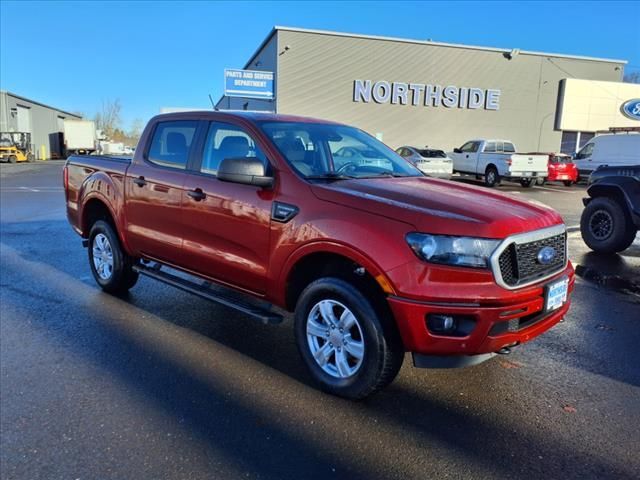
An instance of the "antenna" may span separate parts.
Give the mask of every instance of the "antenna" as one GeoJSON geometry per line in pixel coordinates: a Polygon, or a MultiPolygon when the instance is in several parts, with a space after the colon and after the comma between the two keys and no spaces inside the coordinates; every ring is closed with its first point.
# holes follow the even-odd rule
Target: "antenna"
{"type": "Polygon", "coordinates": [[[212,106],[212,108],[214,111],[218,111],[217,110],[215,106],[215,104],[212,98],[211,94],[208,94],[208,96],[212,106]]]}

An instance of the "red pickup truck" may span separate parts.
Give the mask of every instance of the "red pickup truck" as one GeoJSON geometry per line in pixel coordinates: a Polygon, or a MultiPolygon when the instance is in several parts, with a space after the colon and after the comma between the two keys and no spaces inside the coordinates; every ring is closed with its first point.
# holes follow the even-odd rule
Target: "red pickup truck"
{"type": "Polygon", "coordinates": [[[390,383],[396,377],[407,351],[413,354],[414,366],[443,368],[476,364],[536,337],[556,324],[568,312],[575,271],[568,260],[566,230],[558,213],[541,205],[472,186],[427,177],[382,143],[357,128],[321,120],[261,113],[191,112],[160,115],[148,122],[133,159],[99,156],[72,156],[63,170],[68,219],[88,250],[89,264],[96,281],[106,292],[119,293],[132,288],[141,274],[243,312],[265,323],[281,323],[287,311],[294,312],[294,333],[301,357],[313,377],[325,391],[350,398],[363,398],[390,383]],[[339,153],[347,146],[367,152],[366,161],[356,161],[339,153]]]}

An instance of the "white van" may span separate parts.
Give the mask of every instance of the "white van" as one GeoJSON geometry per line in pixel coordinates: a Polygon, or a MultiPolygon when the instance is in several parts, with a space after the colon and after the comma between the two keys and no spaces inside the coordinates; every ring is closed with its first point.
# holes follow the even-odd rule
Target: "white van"
{"type": "Polygon", "coordinates": [[[607,165],[615,166],[618,165],[640,165],[640,133],[622,133],[620,134],[607,134],[595,136],[581,149],[575,154],[574,161],[578,168],[580,175],[588,175],[600,166],[607,165]]]}

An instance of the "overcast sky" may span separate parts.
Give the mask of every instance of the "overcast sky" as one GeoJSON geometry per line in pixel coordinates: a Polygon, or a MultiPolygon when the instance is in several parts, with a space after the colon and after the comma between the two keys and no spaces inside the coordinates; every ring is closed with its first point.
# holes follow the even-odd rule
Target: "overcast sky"
{"type": "Polygon", "coordinates": [[[222,93],[224,68],[241,68],[274,25],[297,27],[478,45],[629,60],[627,71],[640,71],[640,2],[302,2],[54,2],[16,2],[3,0],[0,4],[0,88],[56,107],[93,116],[103,100],[120,98],[125,129],[136,117],[145,121],[163,106],[208,107],[208,93],[217,100],[222,93]]]}

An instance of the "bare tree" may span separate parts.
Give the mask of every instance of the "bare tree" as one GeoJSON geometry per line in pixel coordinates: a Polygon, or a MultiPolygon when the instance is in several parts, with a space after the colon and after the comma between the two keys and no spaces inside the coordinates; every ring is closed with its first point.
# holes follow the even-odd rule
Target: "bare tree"
{"type": "Polygon", "coordinates": [[[630,72],[625,74],[623,78],[623,82],[629,83],[640,84],[640,71],[636,71],[634,72],[630,72]]]}
{"type": "Polygon", "coordinates": [[[96,114],[95,118],[96,128],[102,131],[105,136],[109,138],[119,129],[121,120],[120,118],[121,110],[121,106],[119,99],[103,101],[101,111],[96,114]]]}
{"type": "Polygon", "coordinates": [[[128,133],[128,137],[137,141],[141,135],[143,129],[145,125],[142,119],[138,118],[137,118],[132,121],[132,123],[130,129],[128,133]]]}

